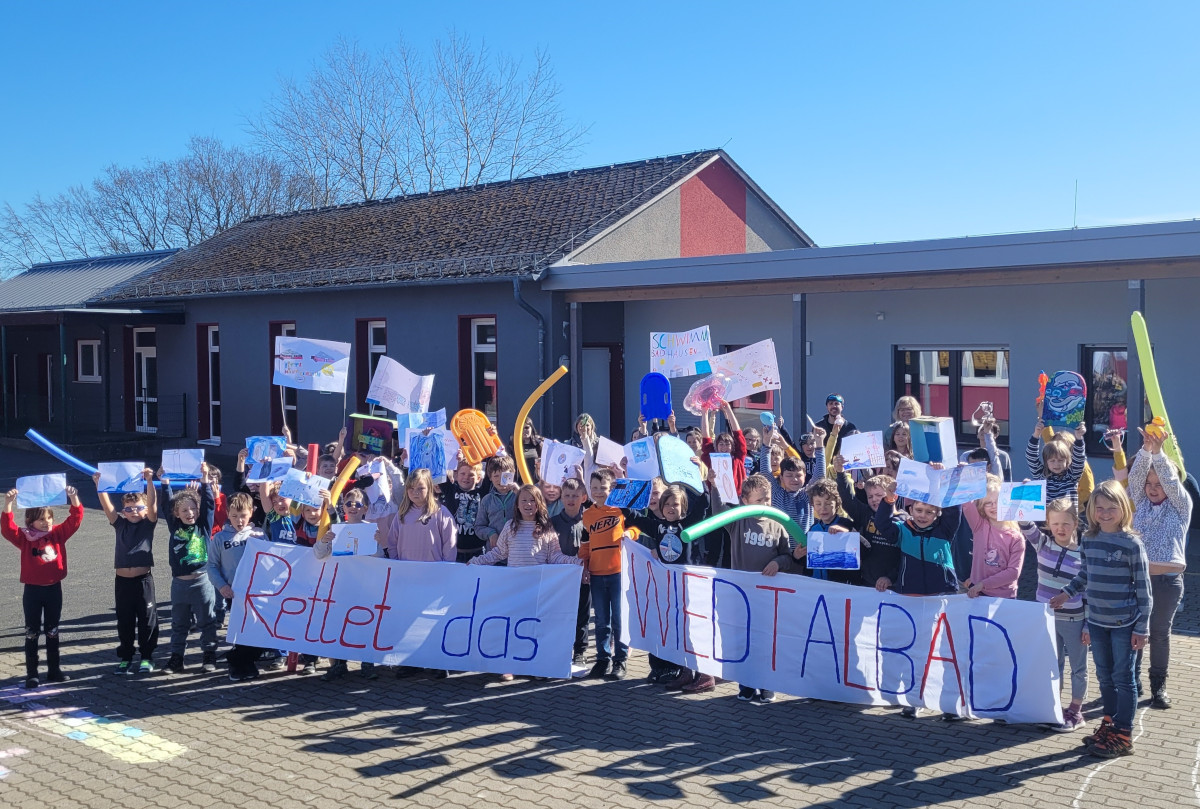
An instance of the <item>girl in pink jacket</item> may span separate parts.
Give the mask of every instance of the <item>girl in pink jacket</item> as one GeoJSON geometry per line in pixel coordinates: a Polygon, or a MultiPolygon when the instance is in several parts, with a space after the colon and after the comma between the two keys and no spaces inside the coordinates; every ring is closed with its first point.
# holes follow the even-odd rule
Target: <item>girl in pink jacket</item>
{"type": "Polygon", "coordinates": [[[1024,560],[1025,546],[1023,535],[1016,522],[998,520],[998,503],[1001,481],[997,476],[989,474],[987,478],[987,494],[983,499],[964,504],[962,511],[973,533],[973,558],[970,578],[964,585],[970,598],[974,598],[980,595],[1004,598],[1016,598],[1018,583],[1024,560]]]}

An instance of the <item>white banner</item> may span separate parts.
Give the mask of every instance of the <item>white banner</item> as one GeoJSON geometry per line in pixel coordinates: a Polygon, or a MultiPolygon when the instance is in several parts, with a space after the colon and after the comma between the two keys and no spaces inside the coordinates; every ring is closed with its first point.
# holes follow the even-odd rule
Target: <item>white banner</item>
{"type": "Polygon", "coordinates": [[[374,403],[398,413],[423,413],[428,411],[434,379],[434,375],[419,376],[411,372],[400,363],[386,356],[381,356],[371,381],[366,398],[368,402],[374,403]]]}
{"type": "Polygon", "coordinates": [[[272,384],[299,389],[346,393],[351,345],[347,343],[292,337],[277,336],[275,343],[275,358],[272,384]]]}
{"type": "Polygon", "coordinates": [[[644,546],[625,540],[622,581],[625,616],[622,637],[631,646],[694,669],[752,687],[769,689],[798,696],[861,704],[916,706],[969,716],[1020,722],[1062,722],[1052,611],[1040,603],[984,597],[909,597],[787,574],[768,577],[755,573],[660,563],[644,546]]]}
{"type": "Polygon", "coordinates": [[[314,654],[333,658],[451,670],[554,677],[569,677],[582,568],[572,565],[545,565],[511,568],[438,563],[400,562],[368,557],[336,557],[319,562],[310,548],[251,539],[233,582],[235,597],[229,621],[229,642],[314,654]]]}

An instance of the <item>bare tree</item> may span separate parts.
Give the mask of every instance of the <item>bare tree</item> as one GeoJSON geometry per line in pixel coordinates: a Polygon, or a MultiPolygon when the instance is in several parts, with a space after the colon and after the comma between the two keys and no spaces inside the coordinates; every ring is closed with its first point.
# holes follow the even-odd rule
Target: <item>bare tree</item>
{"type": "Polygon", "coordinates": [[[548,171],[575,156],[586,130],[568,125],[559,102],[560,90],[545,52],[537,52],[532,69],[526,71],[520,61],[506,55],[493,56],[482,41],[477,47],[467,38],[453,33],[434,43],[431,56],[424,58],[403,41],[392,49],[373,56],[351,41],[339,40],[302,82],[282,79],[279,92],[251,128],[264,150],[276,154],[309,183],[311,205],[328,205],[486,182],[548,171]]]}

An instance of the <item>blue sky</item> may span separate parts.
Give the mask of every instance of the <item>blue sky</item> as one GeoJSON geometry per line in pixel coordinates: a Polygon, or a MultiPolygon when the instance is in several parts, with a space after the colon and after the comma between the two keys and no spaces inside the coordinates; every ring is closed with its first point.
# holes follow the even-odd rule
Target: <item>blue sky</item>
{"type": "Polygon", "coordinates": [[[403,37],[424,47],[452,27],[517,56],[547,48],[564,89],[563,102],[569,116],[591,127],[580,165],[597,165],[727,144],[728,153],[820,244],[827,245],[1071,227],[1076,180],[1080,227],[1200,217],[1200,161],[1196,160],[1199,3],[1030,3],[520,3],[502,3],[293,2],[196,3],[4,3],[0,8],[0,200],[20,204],[38,191],[49,195],[97,176],[107,164],[177,156],[191,134],[211,134],[235,143],[248,143],[244,122],[272,92],[280,75],[302,75],[340,33],[374,49],[403,37]]]}

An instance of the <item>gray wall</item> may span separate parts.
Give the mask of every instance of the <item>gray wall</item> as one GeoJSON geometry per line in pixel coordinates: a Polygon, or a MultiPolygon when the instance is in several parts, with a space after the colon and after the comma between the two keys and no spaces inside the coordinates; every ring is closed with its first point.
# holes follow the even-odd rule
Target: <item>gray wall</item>
{"type": "MultiPolygon", "coordinates": [[[[846,397],[847,415],[863,429],[883,429],[893,407],[893,347],[1008,347],[1010,351],[1010,402],[1015,469],[1024,473],[1021,446],[1035,425],[1036,377],[1041,370],[1078,369],[1082,344],[1125,344],[1129,322],[1125,281],[1084,284],[815,294],[808,295],[808,337],[812,346],[808,377],[808,411],[816,416],[824,413],[823,398],[834,389],[846,397]]],[[[783,378],[783,413],[791,420],[799,411],[789,397],[794,371],[790,296],[775,296],[632,302],[626,304],[627,423],[636,424],[638,383],[649,366],[648,343],[650,330],[674,331],[709,324],[716,351],[719,343],[749,343],[769,337],[774,338],[783,378]]],[[[1200,376],[1179,372],[1194,365],[1190,335],[1195,334],[1194,301],[1200,299],[1200,279],[1146,281],[1146,316],[1154,343],[1163,393],[1186,459],[1189,448],[1200,448],[1200,429],[1187,417],[1200,395],[1200,376]]],[[[1098,475],[1107,475],[1110,465],[1104,458],[1092,462],[1098,475]]]]}
{"type": "MultiPolygon", "coordinates": [[[[298,336],[354,343],[356,318],[383,319],[388,323],[388,355],[418,374],[436,373],[431,409],[445,407],[451,414],[459,408],[458,316],[463,315],[495,315],[497,319],[499,419],[502,436],[509,441],[517,410],[542,377],[537,368],[537,322],[516,304],[510,282],[453,286],[386,288],[204,298],[188,301],[185,326],[159,328],[160,393],[189,393],[189,437],[196,438],[196,324],[216,323],[221,327],[223,404],[222,449],[216,454],[236,454],[245,436],[265,433],[270,427],[270,400],[279,393],[270,383],[269,321],[295,321],[298,336]]],[[[300,442],[333,441],[342,424],[343,399],[340,395],[298,391],[300,442]]],[[[548,333],[556,328],[549,296],[529,283],[522,284],[524,297],[546,315],[548,333]]],[[[346,411],[355,410],[355,364],[352,356],[346,411]]],[[[547,362],[556,362],[552,335],[547,335],[547,362]]],[[[541,417],[541,404],[534,411],[535,420],[541,417]]],[[[565,388],[561,394],[565,406],[568,396],[565,388]]]]}

